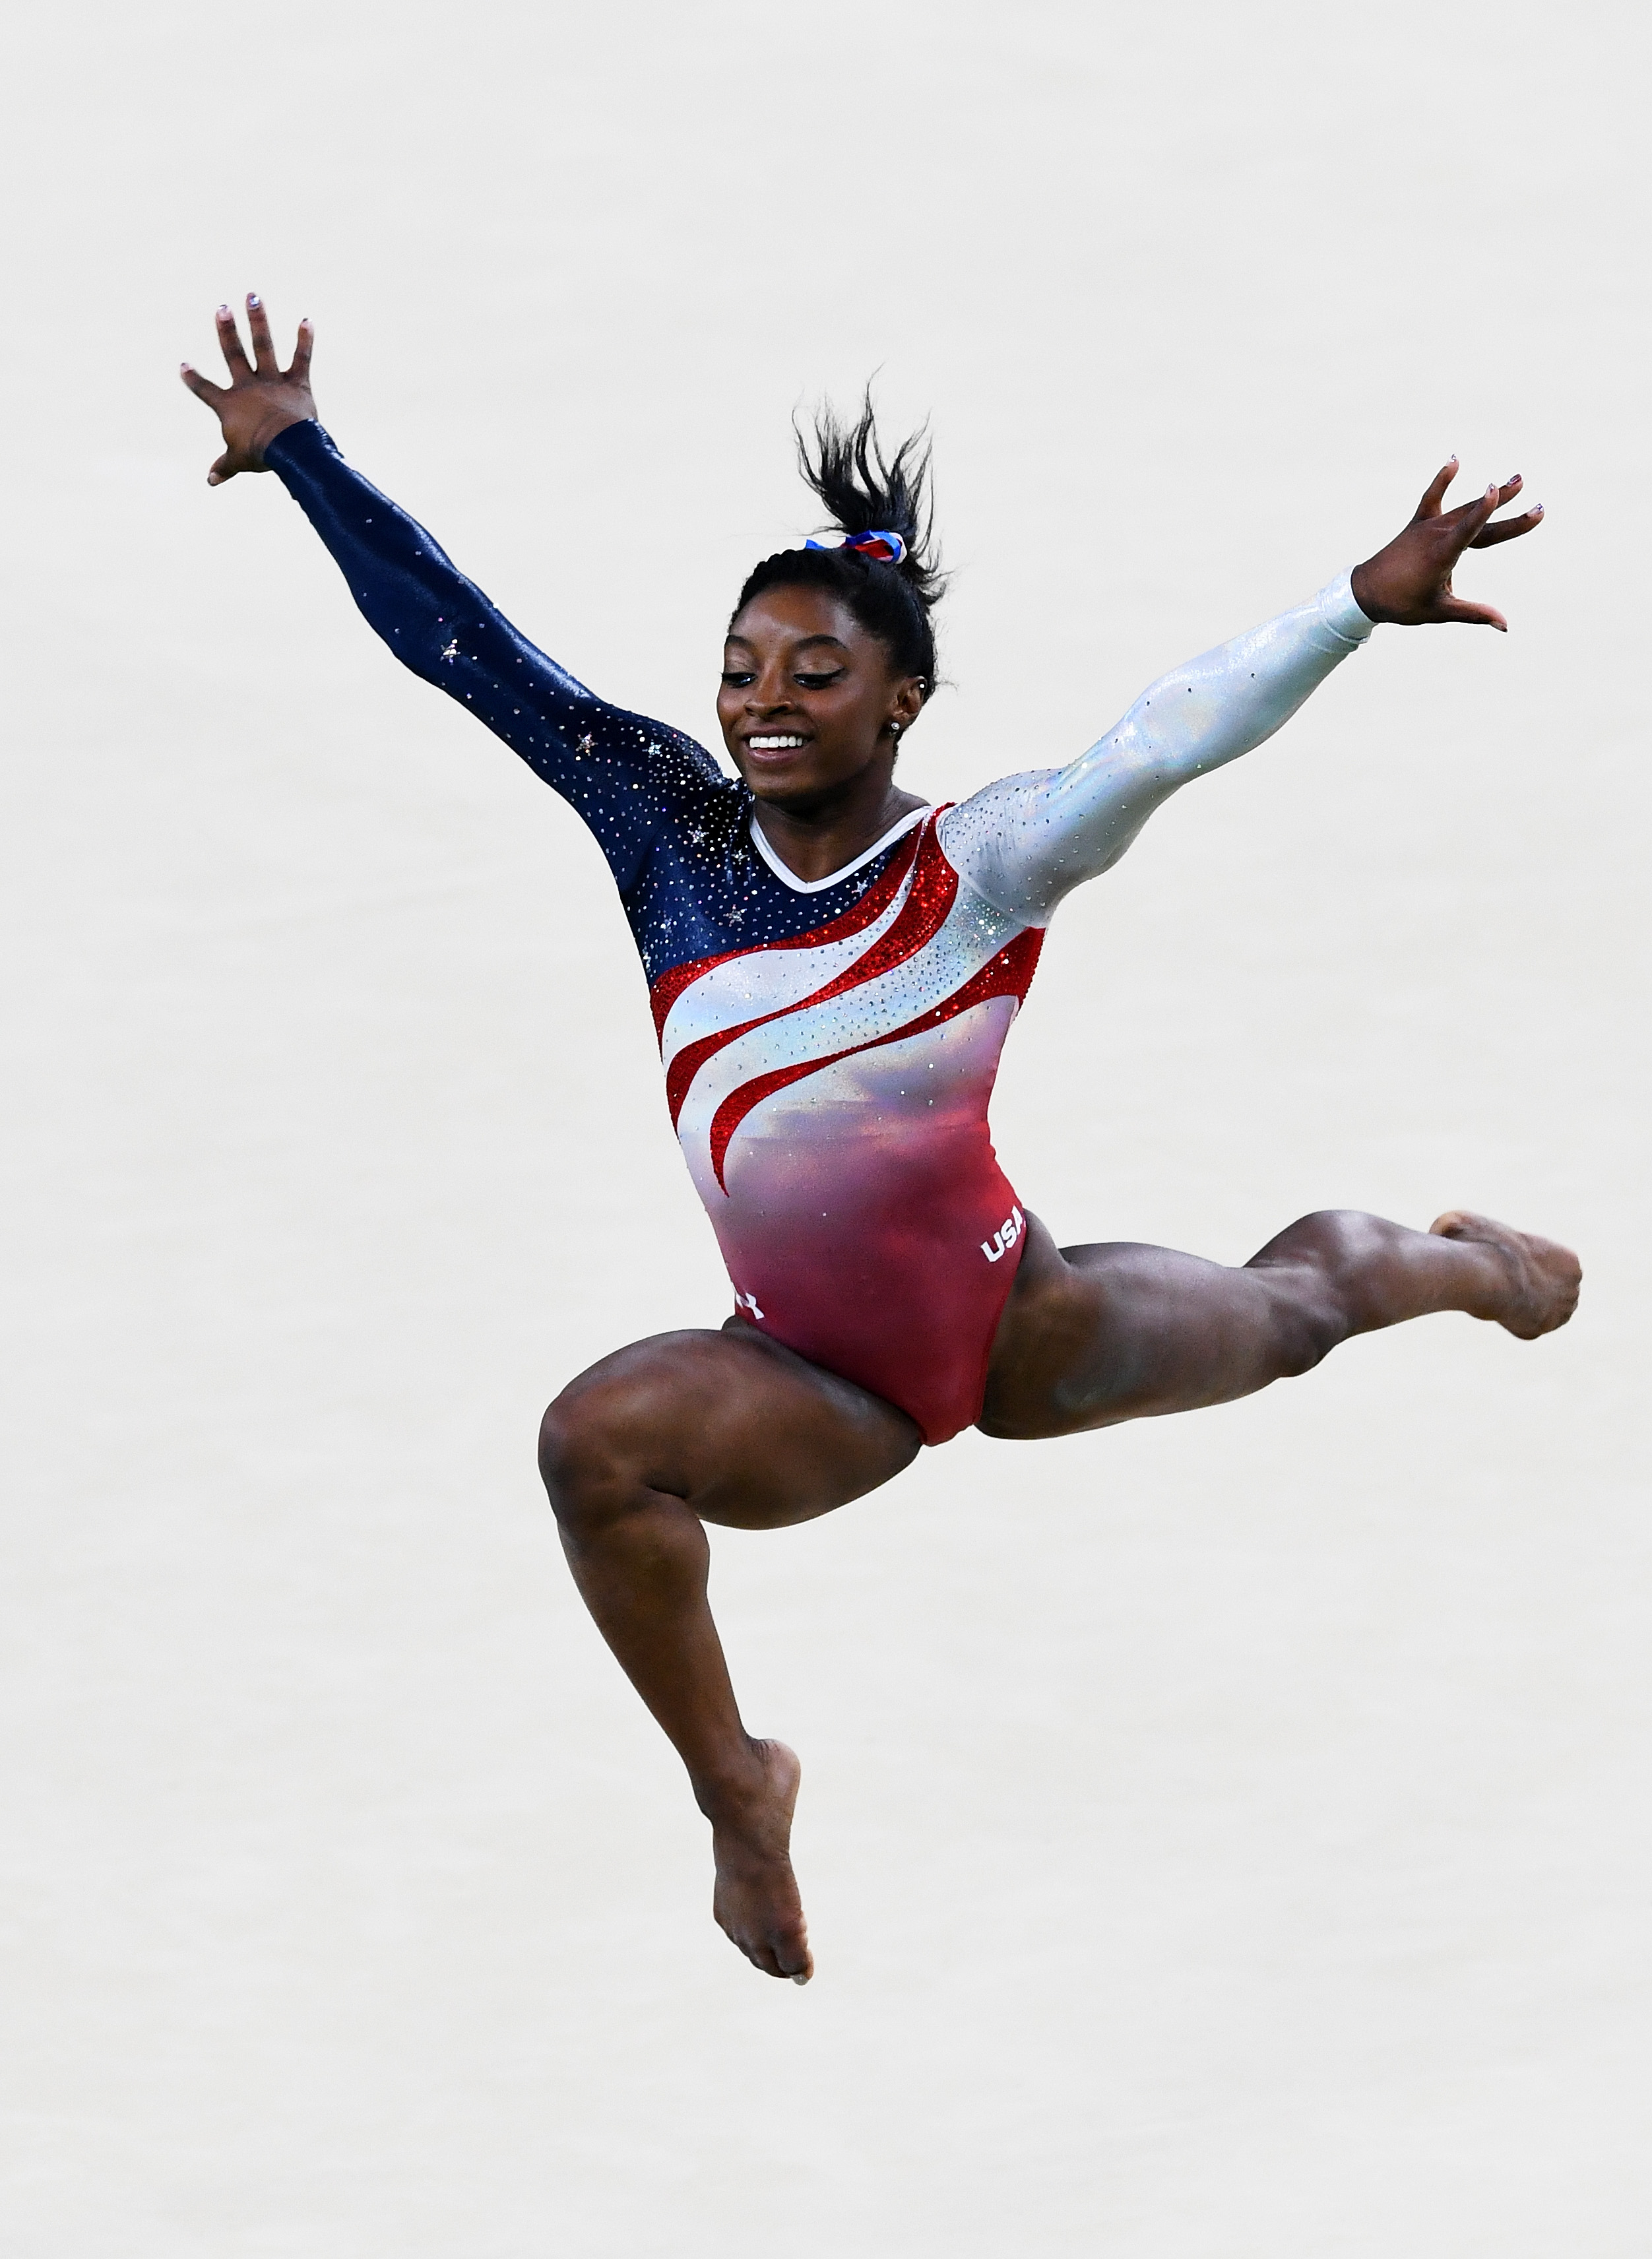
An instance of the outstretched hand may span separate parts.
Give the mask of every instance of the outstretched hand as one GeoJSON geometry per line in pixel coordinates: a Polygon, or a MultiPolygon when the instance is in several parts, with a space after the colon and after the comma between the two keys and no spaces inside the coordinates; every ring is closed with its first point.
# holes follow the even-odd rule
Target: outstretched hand
{"type": "Polygon", "coordinates": [[[317,416],[309,378],[314,330],[308,318],[299,323],[293,361],[284,373],[279,366],[267,313],[258,295],[249,293],[246,304],[253,358],[249,363],[231,310],[220,305],[216,315],[217,335],[231,379],[227,388],[210,381],[186,361],[180,369],[183,382],[218,416],[226,448],[208,472],[208,485],[217,486],[241,472],[264,472],[263,451],[282,429],[317,416]]]}
{"type": "Polygon", "coordinates": [[[1494,607],[1460,601],[1453,593],[1452,573],[1464,549],[1489,547],[1530,532],[1543,518],[1541,504],[1501,523],[1491,524],[1494,512],[1520,494],[1523,481],[1518,474],[1499,485],[1494,483],[1477,501],[1444,512],[1442,500],[1457,471],[1457,459],[1454,456],[1439,472],[1424,494],[1412,521],[1390,544],[1353,571],[1352,593],[1362,610],[1373,621],[1417,624],[1454,621],[1487,624],[1506,632],[1506,620],[1494,607]]]}

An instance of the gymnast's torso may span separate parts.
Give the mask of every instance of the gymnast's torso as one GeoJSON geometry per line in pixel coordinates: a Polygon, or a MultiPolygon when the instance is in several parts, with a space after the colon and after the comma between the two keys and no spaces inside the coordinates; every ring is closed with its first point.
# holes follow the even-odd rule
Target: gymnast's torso
{"type": "Polygon", "coordinates": [[[802,1356],[897,1404],[936,1444],[979,1416],[992,1343],[1022,1251],[1024,1214],[993,1151],[987,1110],[1003,1044],[1033,975],[1050,916],[1065,893],[1117,859],[1150,813],[1177,786],[1261,743],[1371,631],[1343,577],[1303,605],[1157,681],[1109,733],[1070,765],[1004,777],[959,805],[915,809],[844,870],[806,882],[789,871],[764,837],[751,792],[683,733],[601,701],[519,634],[414,521],[352,470],[313,421],[283,430],[266,455],[320,531],[367,619],[404,664],[475,713],[570,803],[596,837],[616,879],[648,980],[673,1126],[727,1265],[740,1315],[802,1356]]]}
{"type": "Polygon", "coordinates": [[[943,844],[947,813],[923,809],[908,817],[855,869],[803,891],[765,855],[761,833],[748,832],[730,859],[733,872],[751,872],[744,903],[774,937],[689,959],[657,977],[652,986],[671,1112],[689,1170],[712,1222],[744,1315],[803,1355],[901,1403],[936,1443],[977,1417],[991,1344],[1020,1253],[1022,1213],[993,1151],[986,1111],[1003,1043],[1036,963],[1043,930],[996,909],[972,887],[943,844]],[[810,923],[780,937],[802,910],[810,923]]]}

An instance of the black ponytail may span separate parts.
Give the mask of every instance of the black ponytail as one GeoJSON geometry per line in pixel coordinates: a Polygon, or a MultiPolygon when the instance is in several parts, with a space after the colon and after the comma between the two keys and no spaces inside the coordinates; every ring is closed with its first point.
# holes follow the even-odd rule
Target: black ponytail
{"type": "Polygon", "coordinates": [[[933,544],[932,516],[929,495],[930,452],[922,431],[906,438],[887,460],[879,443],[869,388],[857,422],[851,427],[824,406],[814,417],[813,444],[801,429],[794,430],[800,471],[830,514],[833,528],[847,538],[880,531],[899,534],[907,552],[898,565],[844,547],[788,550],[770,556],[757,566],[743,585],[730,627],[751,600],[773,587],[819,587],[839,598],[863,628],[886,644],[896,674],[922,677],[926,701],[936,685],[936,646],[929,615],[945,586],[933,544]]]}

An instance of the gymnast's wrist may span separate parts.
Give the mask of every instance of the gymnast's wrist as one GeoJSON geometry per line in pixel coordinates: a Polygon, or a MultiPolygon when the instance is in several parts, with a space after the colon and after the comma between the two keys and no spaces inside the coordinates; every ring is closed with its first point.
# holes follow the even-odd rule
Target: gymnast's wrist
{"type": "Polygon", "coordinates": [[[267,453],[283,433],[301,424],[317,423],[313,410],[307,413],[297,409],[274,407],[262,418],[247,442],[246,451],[253,467],[259,469],[268,469],[267,453]]]}
{"type": "Polygon", "coordinates": [[[1394,621],[1398,616],[1391,607],[1385,607],[1371,584],[1371,567],[1378,561],[1374,558],[1355,566],[1349,577],[1349,588],[1354,602],[1367,619],[1375,624],[1394,621]]]}

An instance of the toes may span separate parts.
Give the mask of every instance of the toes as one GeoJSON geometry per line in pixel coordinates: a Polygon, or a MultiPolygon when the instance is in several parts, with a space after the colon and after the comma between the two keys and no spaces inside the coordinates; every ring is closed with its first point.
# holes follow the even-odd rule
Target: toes
{"type": "Polygon", "coordinates": [[[808,1946],[806,1928],[801,1921],[769,1932],[761,1942],[744,1943],[743,1950],[764,1973],[801,1985],[808,1982],[814,1972],[813,1957],[808,1946]]]}
{"type": "Polygon", "coordinates": [[[1571,1251],[1536,1235],[1524,1233],[1472,1211],[1449,1210],[1439,1215],[1429,1228],[1432,1236],[1484,1244],[1501,1256],[1509,1269],[1515,1293],[1514,1307],[1496,1311],[1497,1321],[1520,1339],[1535,1339],[1566,1324],[1576,1308],[1581,1283],[1581,1266],[1571,1251]]]}
{"type": "Polygon", "coordinates": [[[814,1974],[814,1960],[808,1946],[807,1928],[800,1914],[780,1921],[777,1915],[753,1908],[750,1921],[714,1901],[714,1918],[731,1943],[763,1973],[775,1978],[807,1984],[814,1974]]]}
{"type": "Polygon", "coordinates": [[[777,1980],[788,1980],[799,1985],[807,1985],[815,1974],[815,1963],[806,1943],[800,1947],[795,1942],[756,1943],[735,1938],[730,1941],[736,1943],[757,1969],[777,1980]]]}
{"type": "Polygon", "coordinates": [[[814,1973],[814,1961],[808,1944],[806,1931],[800,1929],[783,1941],[777,1941],[775,1955],[780,1972],[797,1985],[805,1985],[809,1982],[814,1973]]]}
{"type": "Polygon", "coordinates": [[[1549,1288],[1550,1306],[1544,1331],[1556,1330],[1568,1323],[1578,1307],[1583,1273],[1579,1260],[1570,1250],[1550,1244],[1540,1259],[1549,1288]]]}

